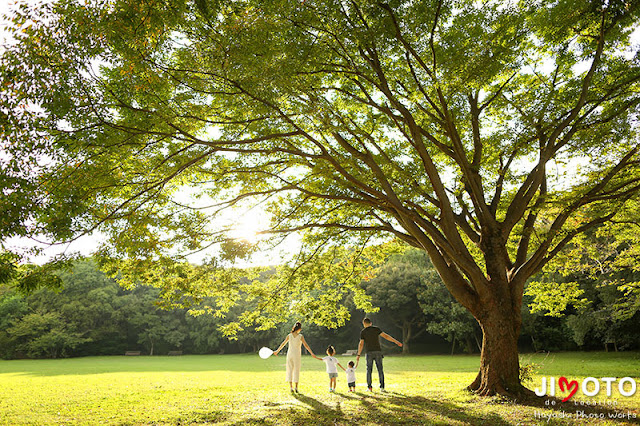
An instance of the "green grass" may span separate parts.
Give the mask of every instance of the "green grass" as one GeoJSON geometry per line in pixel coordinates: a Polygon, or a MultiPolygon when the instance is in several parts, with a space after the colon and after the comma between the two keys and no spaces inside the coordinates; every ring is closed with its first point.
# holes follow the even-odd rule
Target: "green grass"
{"type": "MultiPolygon", "coordinates": [[[[338,379],[338,393],[328,393],[328,380],[323,363],[308,357],[303,358],[299,396],[290,394],[284,375],[284,356],[262,360],[256,355],[222,355],[217,356],[147,357],[96,357],[56,360],[0,361],[0,424],[64,425],[77,424],[225,424],[229,425],[368,424],[516,425],[521,424],[594,424],[593,420],[575,420],[575,411],[588,409],[573,402],[586,400],[579,392],[568,402],[553,410],[544,406],[545,397],[533,404],[523,405],[499,398],[479,398],[462,389],[475,378],[479,364],[479,356],[391,356],[384,358],[388,394],[366,393],[364,361],[357,370],[358,393],[349,394],[343,372],[338,379]],[[550,422],[536,417],[536,413],[553,417],[550,422]],[[561,419],[563,413],[573,417],[561,419]]],[[[566,376],[569,380],[587,377],[638,377],[640,370],[640,353],[560,353],[548,355],[522,355],[522,363],[537,363],[540,367],[530,388],[540,386],[540,376],[566,376]]],[[[640,388],[634,397],[622,397],[616,391],[610,399],[602,392],[590,401],[601,403],[615,401],[617,406],[591,408],[591,415],[625,413],[638,416],[632,425],[640,423],[640,388]]],[[[598,424],[630,424],[626,421],[599,421],[598,424]]],[[[344,366],[352,358],[339,357],[344,366]]],[[[374,387],[378,379],[374,370],[374,387]]]]}

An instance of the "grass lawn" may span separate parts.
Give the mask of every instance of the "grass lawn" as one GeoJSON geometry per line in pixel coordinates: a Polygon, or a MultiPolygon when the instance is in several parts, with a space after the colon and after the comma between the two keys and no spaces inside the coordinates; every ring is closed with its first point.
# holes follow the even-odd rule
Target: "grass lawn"
{"type": "MultiPolygon", "coordinates": [[[[292,396],[284,380],[284,356],[262,360],[256,355],[213,355],[209,356],[149,357],[94,357],[58,360],[30,360],[0,361],[0,424],[21,425],[115,424],[120,425],[149,424],[225,424],[229,425],[372,424],[510,425],[525,424],[640,424],[640,388],[633,397],[620,396],[615,383],[612,397],[607,397],[603,384],[600,394],[592,398],[585,397],[580,390],[567,402],[552,409],[544,406],[548,398],[542,397],[533,404],[518,404],[499,398],[478,398],[463,390],[476,376],[480,356],[388,356],[384,362],[388,393],[366,392],[364,359],[357,371],[357,393],[349,394],[344,373],[339,376],[337,393],[328,393],[328,380],[323,363],[307,356],[303,357],[300,393],[292,396]],[[608,420],[610,416],[625,416],[620,420],[608,420]],[[602,415],[608,419],[594,421],[593,417],[602,415]],[[575,414],[584,410],[584,417],[575,414]]],[[[581,382],[584,377],[632,377],[640,381],[640,353],[562,353],[546,355],[522,355],[522,364],[533,363],[541,366],[529,387],[533,389],[540,386],[542,376],[564,377],[581,382]]],[[[338,357],[343,365],[355,357],[338,357]]],[[[378,377],[374,370],[374,391],[378,377]]]]}

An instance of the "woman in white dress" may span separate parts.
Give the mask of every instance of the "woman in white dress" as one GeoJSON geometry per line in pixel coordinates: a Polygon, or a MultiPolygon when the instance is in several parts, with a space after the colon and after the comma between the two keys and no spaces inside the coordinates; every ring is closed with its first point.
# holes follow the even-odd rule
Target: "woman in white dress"
{"type": "Polygon", "coordinates": [[[277,356],[282,348],[288,343],[288,347],[286,367],[286,379],[290,385],[290,389],[292,393],[298,393],[298,386],[301,361],[301,347],[303,344],[312,357],[317,358],[308,345],[301,333],[302,326],[300,322],[297,322],[293,327],[291,333],[287,335],[287,336],[279,347],[273,354],[277,356]]]}

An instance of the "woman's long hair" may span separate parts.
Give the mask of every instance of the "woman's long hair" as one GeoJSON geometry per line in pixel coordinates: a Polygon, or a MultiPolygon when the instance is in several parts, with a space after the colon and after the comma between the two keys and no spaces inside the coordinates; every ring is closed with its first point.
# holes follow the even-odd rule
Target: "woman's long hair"
{"type": "Polygon", "coordinates": [[[301,323],[300,322],[296,322],[292,328],[291,333],[295,333],[294,332],[301,329],[302,327],[301,323]]]}

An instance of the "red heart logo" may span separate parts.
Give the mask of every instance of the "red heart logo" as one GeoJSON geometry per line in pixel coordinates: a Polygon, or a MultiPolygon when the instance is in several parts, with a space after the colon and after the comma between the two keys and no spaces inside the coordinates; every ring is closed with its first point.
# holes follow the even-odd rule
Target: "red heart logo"
{"type": "Polygon", "coordinates": [[[563,399],[562,402],[566,402],[568,400],[577,392],[578,388],[578,384],[577,380],[572,380],[570,383],[567,378],[563,376],[559,378],[558,383],[561,390],[563,392],[565,391],[565,387],[566,385],[566,390],[570,392],[568,396],[563,399]]]}

